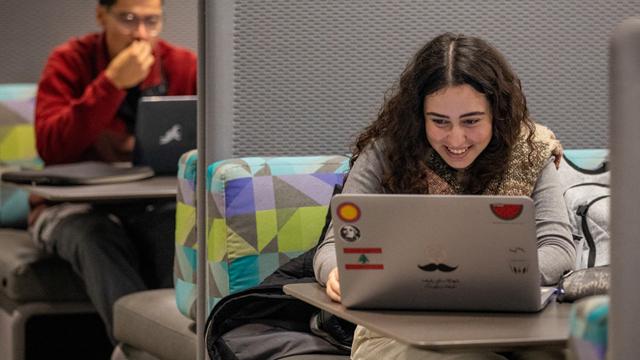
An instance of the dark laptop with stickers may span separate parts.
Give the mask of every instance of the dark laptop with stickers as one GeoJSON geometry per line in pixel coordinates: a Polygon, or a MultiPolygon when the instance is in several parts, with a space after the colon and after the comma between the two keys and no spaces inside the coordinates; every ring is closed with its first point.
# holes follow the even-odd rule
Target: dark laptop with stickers
{"type": "Polygon", "coordinates": [[[532,312],[539,311],[549,302],[554,289],[540,286],[533,200],[527,197],[449,195],[445,196],[421,195],[342,194],[334,197],[331,202],[342,302],[347,308],[532,312]]]}

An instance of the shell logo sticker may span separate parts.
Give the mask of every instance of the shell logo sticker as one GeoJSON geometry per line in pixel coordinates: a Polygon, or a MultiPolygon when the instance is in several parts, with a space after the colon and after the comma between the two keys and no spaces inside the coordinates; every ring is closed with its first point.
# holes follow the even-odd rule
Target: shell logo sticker
{"type": "Polygon", "coordinates": [[[490,206],[492,211],[494,215],[503,220],[512,220],[518,217],[522,212],[523,208],[523,204],[491,204],[490,206]]]}
{"type": "Polygon", "coordinates": [[[350,202],[346,202],[339,205],[336,211],[338,217],[342,220],[346,222],[354,222],[358,220],[361,216],[361,212],[358,206],[350,202]]]}

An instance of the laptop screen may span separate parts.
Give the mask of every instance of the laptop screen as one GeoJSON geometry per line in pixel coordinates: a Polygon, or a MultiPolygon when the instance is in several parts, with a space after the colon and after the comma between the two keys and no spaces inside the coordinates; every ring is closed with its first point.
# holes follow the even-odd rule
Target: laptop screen
{"type": "Polygon", "coordinates": [[[135,129],[136,142],[133,159],[133,165],[145,165],[151,167],[157,175],[176,175],[180,156],[186,152],[196,148],[197,114],[197,96],[152,96],[141,98],[139,103],[135,129]]]}

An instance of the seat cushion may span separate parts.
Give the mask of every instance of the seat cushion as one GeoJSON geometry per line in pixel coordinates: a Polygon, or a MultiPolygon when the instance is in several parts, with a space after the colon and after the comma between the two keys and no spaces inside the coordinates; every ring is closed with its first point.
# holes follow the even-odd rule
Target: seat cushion
{"type": "Polygon", "coordinates": [[[40,251],[31,240],[27,231],[10,229],[0,229],[0,270],[1,290],[6,297],[17,302],[38,301],[86,301],[87,297],[81,280],[73,271],[68,263],[58,258],[47,255],[40,251]]]}
{"type": "Polygon", "coordinates": [[[117,340],[132,347],[146,352],[163,359],[186,360],[196,359],[196,344],[195,323],[180,313],[176,305],[175,293],[174,289],[161,289],[135,293],[120,298],[114,306],[114,335],[117,340]]]}

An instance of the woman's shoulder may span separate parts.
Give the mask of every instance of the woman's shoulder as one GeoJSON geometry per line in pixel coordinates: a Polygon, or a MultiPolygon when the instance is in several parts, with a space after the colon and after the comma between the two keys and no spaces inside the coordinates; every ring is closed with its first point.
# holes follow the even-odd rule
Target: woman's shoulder
{"type": "Polygon", "coordinates": [[[526,157],[520,156],[520,161],[528,160],[529,162],[534,161],[540,171],[550,157],[560,157],[562,154],[562,146],[560,142],[556,137],[552,130],[545,126],[533,121],[533,134],[530,128],[523,126],[519,139],[513,150],[513,154],[518,158],[518,155],[526,155],[526,157]]]}
{"type": "Polygon", "coordinates": [[[530,195],[543,170],[555,156],[561,156],[562,148],[552,131],[546,127],[542,125],[534,123],[533,132],[527,127],[523,127],[518,141],[513,148],[510,156],[505,174],[501,184],[501,188],[499,192],[509,195],[530,195]]]}
{"type": "Polygon", "coordinates": [[[356,162],[366,163],[373,164],[385,164],[387,160],[386,159],[386,148],[387,148],[383,139],[375,139],[366,145],[359,154],[356,162]]]}

